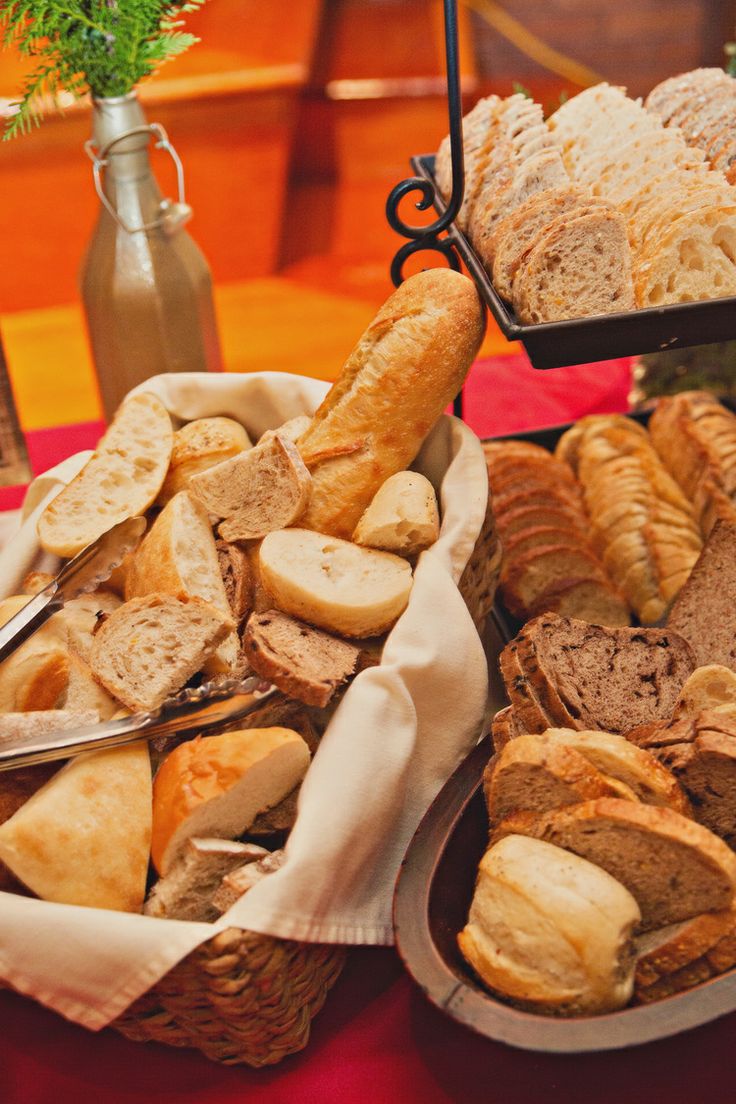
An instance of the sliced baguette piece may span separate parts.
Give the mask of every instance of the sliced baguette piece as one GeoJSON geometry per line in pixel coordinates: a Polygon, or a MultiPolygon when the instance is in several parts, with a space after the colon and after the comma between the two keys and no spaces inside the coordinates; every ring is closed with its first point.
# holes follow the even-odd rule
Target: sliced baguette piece
{"type": "Polygon", "coordinates": [[[671,809],[613,798],[602,798],[545,814],[521,813],[508,818],[492,837],[492,842],[507,834],[529,835],[567,849],[604,869],[631,892],[641,909],[642,930],[648,930],[693,917],[705,911],[717,911],[731,908],[736,888],[736,856],[723,841],[701,825],[671,809]]]}
{"type": "Polygon", "coordinates": [[[548,731],[541,734],[522,734],[511,740],[489,767],[484,775],[484,794],[491,828],[518,810],[532,810],[540,813],[602,797],[619,797],[619,792],[586,756],[563,740],[550,735],[548,731]]]}
{"type": "Polygon", "coordinates": [[[155,500],[161,488],[169,465],[173,444],[173,430],[168,412],[156,395],[144,392],[132,396],[123,402],[93,455],[81,471],[47,506],[38,521],[38,536],[43,550],[64,557],[72,557],[117,523],[129,517],[143,514],[155,500]]]}
{"type": "Polygon", "coordinates": [[[185,602],[166,594],[153,593],[144,597],[132,599],[115,610],[101,626],[95,637],[89,659],[95,677],[112,695],[133,711],[154,709],[183,687],[192,676],[202,669],[207,659],[234,628],[234,621],[197,597],[185,602]]]}
{"type": "Polygon", "coordinates": [[[271,610],[264,613],[252,614],[246,625],[243,638],[243,647],[247,661],[256,672],[290,696],[305,704],[323,708],[329,703],[338,688],[346,682],[355,671],[360,657],[360,649],[354,645],[297,620],[277,610],[271,610]]]}
{"type": "Polygon", "coordinates": [[[121,710],[120,703],[105,690],[96,680],[89,665],[72,652],[69,658],[67,687],[59,702],[59,706],[62,711],[77,711],[95,714],[97,720],[108,720],[119,714],[121,710]]]}
{"type": "Polygon", "coordinates": [[[512,614],[522,619],[526,617],[548,588],[561,579],[594,579],[603,582],[605,578],[601,565],[594,555],[582,546],[567,543],[536,547],[505,561],[500,588],[504,603],[512,614]]]}
{"type": "Polygon", "coordinates": [[[259,539],[269,532],[293,524],[305,511],[311,493],[311,477],[295,445],[291,440],[276,433],[253,448],[192,477],[189,488],[212,515],[227,519],[219,527],[220,536],[227,541],[259,539]]]}
{"type": "Polygon", "coordinates": [[[411,471],[401,471],[390,477],[379,489],[359,521],[352,538],[356,544],[379,549],[408,557],[415,556],[438,540],[440,524],[438,505],[434,488],[427,478],[419,473],[411,471]]]}
{"type": "Polygon", "coordinates": [[[212,896],[212,904],[219,914],[227,912],[244,894],[265,877],[279,869],[284,865],[286,856],[284,850],[278,850],[266,854],[255,862],[240,866],[224,876],[220,885],[212,896]]]}
{"type": "Polygon", "coordinates": [[[153,794],[153,829],[151,853],[154,864],[161,875],[168,874],[185,849],[187,840],[195,836],[233,839],[243,834],[260,813],[279,803],[303,778],[310,761],[309,751],[303,738],[292,730],[276,727],[227,732],[181,744],[167,756],[156,775],[153,794]]]}
{"type": "Polygon", "coordinates": [[[147,745],[142,742],[130,746],[85,754],[70,760],[0,828],[0,858],[23,884],[46,901],[140,913],[143,905],[151,839],[151,769],[147,745]]]}
{"type": "Polygon", "coordinates": [[[596,578],[564,578],[557,580],[543,591],[529,609],[529,616],[534,617],[546,612],[554,612],[560,616],[583,620],[593,624],[611,627],[621,627],[630,625],[631,617],[629,607],[621,596],[607,580],[596,578]]]}
{"type": "Polygon", "coordinates": [[[145,903],[143,911],[147,915],[163,918],[207,922],[214,920],[221,914],[211,901],[223,878],[233,870],[258,861],[270,852],[256,844],[213,838],[192,838],[188,839],[181,857],[166,876],[155,884],[145,903]]]}
{"type": "Polygon", "coordinates": [[[542,841],[509,835],[488,850],[481,861],[468,921],[457,939],[462,955],[488,987],[519,1006],[539,1012],[560,1013],[612,1011],[627,1004],[633,990],[634,956],[632,933],[641,916],[633,895],[601,869],[542,841]]]}
{"type": "MultiPolygon", "coordinates": [[[[143,597],[152,593],[168,594],[183,601],[195,598],[204,600],[227,617],[233,617],[223,581],[215,541],[206,508],[188,491],[180,491],[170,499],[137,549],[127,573],[125,593],[126,600],[143,597]]],[[[230,673],[237,667],[240,651],[237,635],[233,631],[206,662],[207,674],[230,673]]]]}
{"type": "Polygon", "coordinates": [[[240,423],[229,417],[210,417],[193,420],[175,432],[169,469],[158,499],[159,505],[165,505],[175,494],[187,489],[191,476],[207,469],[252,447],[252,443],[245,429],[240,423]]]}
{"type": "Polygon", "coordinates": [[[261,543],[259,557],[260,578],[278,608],[295,617],[344,636],[361,638],[380,635],[391,627],[407,605],[412,584],[412,569],[403,558],[384,552],[360,547],[339,539],[304,529],[292,528],[268,534],[261,543]]]}
{"type": "Polygon", "coordinates": [[[219,567],[229,607],[235,620],[240,624],[249,614],[253,606],[255,583],[251,561],[247,551],[236,544],[218,540],[216,545],[219,567]]]}
{"type": "Polygon", "coordinates": [[[656,251],[644,259],[638,258],[634,274],[634,281],[637,305],[643,308],[655,307],[675,303],[736,295],[736,205],[726,206],[722,204],[688,213],[675,220],[666,234],[652,246],[656,251]]]}

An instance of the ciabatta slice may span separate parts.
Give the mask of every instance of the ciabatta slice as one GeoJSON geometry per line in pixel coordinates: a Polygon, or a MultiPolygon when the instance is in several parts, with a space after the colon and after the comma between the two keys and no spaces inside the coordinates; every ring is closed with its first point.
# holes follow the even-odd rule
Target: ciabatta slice
{"type": "Polygon", "coordinates": [[[120,521],[144,513],[155,500],[161,488],[169,465],[173,444],[173,429],[168,412],[156,395],[144,392],[132,396],[124,401],[93,455],[81,471],[44,510],[38,522],[38,536],[43,549],[63,557],[72,557],[120,521]]]}

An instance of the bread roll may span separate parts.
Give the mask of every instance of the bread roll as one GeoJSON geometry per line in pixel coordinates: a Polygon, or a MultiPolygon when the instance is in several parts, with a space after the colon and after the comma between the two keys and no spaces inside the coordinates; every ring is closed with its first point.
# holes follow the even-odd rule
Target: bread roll
{"type": "Polygon", "coordinates": [[[0,858],[24,884],[45,900],[101,908],[137,912],[143,906],[151,835],[151,773],[148,749],[144,742],[126,747],[79,755],[60,770],[0,827],[0,858]]]}
{"type": "Polygon", "coordinates": [[[252,444],[244,427],[233,419],[226,417],[199,418],[184,425],[174,434],[173,446],[169,468],[158,498],[159,504],[164,505],[177,493],[187,489],[191,476],[251,448],[252,444]]]}
{"type": "Polygon", "coordinates": [[[173,444],[173,430],[167,410],[155,395],[143,392],[132,396],[124,401],[93,455],[81,471],[44,510],[38,522],[38,536],[43,549],[63,557],[73,556],[121,520],[144,513],[157,497],[167,472],[173,444]]]}
{"type": "Polygon", "coordinates": [[[188,839],[194,836],[232,839],[244,833],[259,813],[277,804],[301,781],[309,764],[309,751],[302,737],[288,729],[276,727],[229,732],[181,744],[165,759],[156,776],[153,794],[152,860],[160,874],[167,875],[183,851],[188,839]]]}
{"type": "Polygon", "coordinates": [[[487,851],[481,862],[468,922],[458,937],[461,952],[486,985],[512,1001],[539,1012],[607,1012],[626,1005],[633,991],[634,955],[632,931],[641,916],[635,900],[625,888],[597,866],[553,846],[510,835],[487,851]]]}
{"type": "Polygon", "coordinates": [[[391,627],[407,605],[412,584],[411,568],[405,560],[389,553],[363,548],[348,542],[303,529],[287,529],[267,535],[261,543],[259,558],[261,580],[278,608],[291,615],[338,634],[358,638],[379,635],[391,627]]]}
{"type": "Polygon", "coordinates": [[[358,523],[353,538],[356,543],[405,556],[414,556],[435,542],[439,535],[439,514],[436,496],[431,483],[421,474],[411,471],[402,471],[389,478],[378,491],[358,523]]]}
{"type": "Polygon", "coordinates": [[[410,276],[384,304],[347,361],[340,376],[317,411],[309,428],[298,440],[298,448],[313,477],[311,501],[300,523],[306,528],[349,539],[365,509],[385,479],[409,465],[440,414],[459,391],[484,335],[484,314],[473,283],[468,278],[448,269],[434,269],[410,276]]]}

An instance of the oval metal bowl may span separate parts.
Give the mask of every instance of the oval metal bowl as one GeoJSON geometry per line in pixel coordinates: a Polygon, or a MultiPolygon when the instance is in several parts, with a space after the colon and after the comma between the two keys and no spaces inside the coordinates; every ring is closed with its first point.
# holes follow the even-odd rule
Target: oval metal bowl
{"type": "Polygon", "coordinates": [[[488,736],[473,751],[446,784],[423,819],[405,856],[394,897],[394,924],[397,948],[408,972],[430,1001],[449,1016],[481,1035],[527,1050],[566,1053],[609,1050],[647,1043],[699,1026],[736,1009],[736,969],[685,992],[652,1004],[632,1007],[613,1013],[590,1017],[562,1018],[522,1012],[507,1005],[484,990],[459,953],[455,936],[465,923],[473,891],[476,869],[487,844],[488,826],[481,786],[482,773],[493,749],[488,736]]]}

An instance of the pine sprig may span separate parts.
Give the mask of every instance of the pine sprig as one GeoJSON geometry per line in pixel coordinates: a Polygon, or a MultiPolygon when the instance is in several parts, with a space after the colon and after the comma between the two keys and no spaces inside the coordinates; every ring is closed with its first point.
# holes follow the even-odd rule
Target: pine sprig
{"type": "Polygon", "coordinates": [[[2,29],[2,44],[38,61],[26,81],[14,112],[6,124],[5,139],[26,132],[39,123],[44,100],[57,101],[61,91],[77,96],[89,92],[96,97],[115,97],[127,94],[139,81],[198,41],[196,37],[180,29],[183,24],[182,16],[197,11],[205,0],[80,0],[0,0],[0,25],[2,29]]]}

